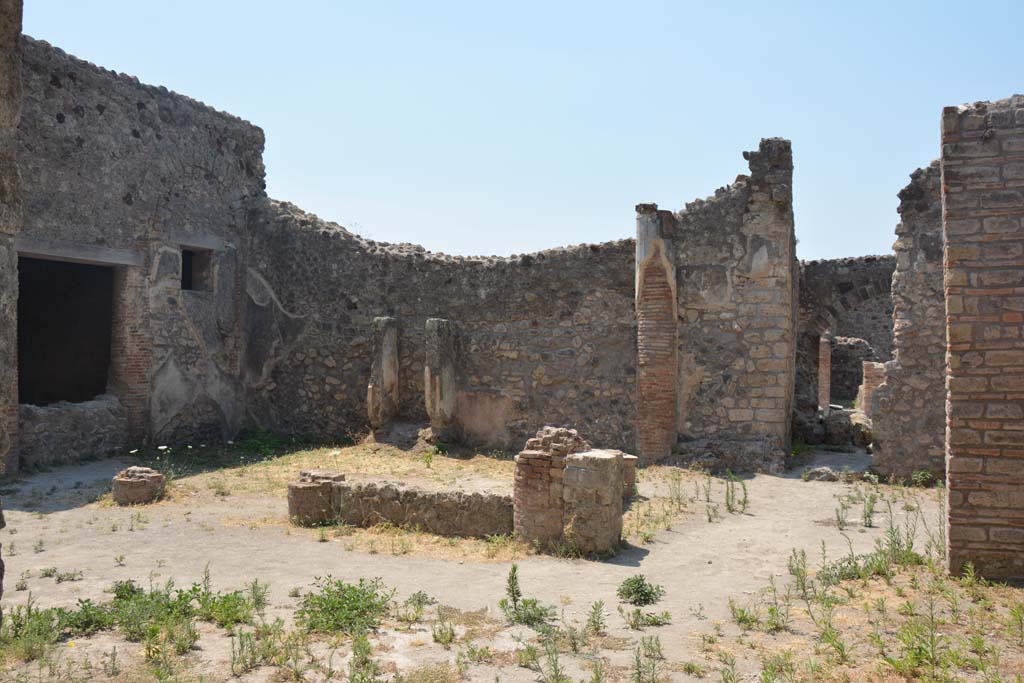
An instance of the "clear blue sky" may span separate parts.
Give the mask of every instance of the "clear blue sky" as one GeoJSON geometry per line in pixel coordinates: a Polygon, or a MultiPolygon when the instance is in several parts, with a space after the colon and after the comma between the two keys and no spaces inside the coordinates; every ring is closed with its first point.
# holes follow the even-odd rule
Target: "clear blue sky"
{"type": "Polygon", "coordinates": [[[1024,92],[1020,40],[1024,2],[845,2],[506,2],[359,2],[231,0],[26,0],[25,31],[83,58],[167,87],[249,120],[265,129],[268,193],[383,242],[412,242],[453,254],[507,254],[634,235],[634,204],[652,201],[674,210],[746,172],[741,153],[769,135],[793,139],[798,253],[804,259],[890,252],[899,190],[912,170],[938,156],[941,106],[1024,92]]]}

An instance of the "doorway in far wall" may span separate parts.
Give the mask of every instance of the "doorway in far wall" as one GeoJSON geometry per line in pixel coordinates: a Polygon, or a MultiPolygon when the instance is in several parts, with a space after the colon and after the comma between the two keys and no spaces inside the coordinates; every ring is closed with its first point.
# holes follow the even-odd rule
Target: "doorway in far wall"
{"type": "Polygon", "coordinates": [[[46,405],[62,401],[84,402],[106,392],[111,361],[111,334],[113,319],[113,295],[114,269],[110,267],[19,257],[18,342],[18,376],[19,404],[46,405]]]}

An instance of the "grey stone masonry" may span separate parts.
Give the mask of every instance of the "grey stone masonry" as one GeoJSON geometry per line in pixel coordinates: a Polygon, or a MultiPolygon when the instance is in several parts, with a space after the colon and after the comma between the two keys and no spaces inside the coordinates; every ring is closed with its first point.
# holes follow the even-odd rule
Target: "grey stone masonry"
{"type": "Polygon", "coordinates": [[[892,281],[894,333],[894,357],[885,364],[883,382],[874,390],[870,404],[862,408],[872,416],[874,468],[880,475],[910,480],[915,471],[927,471],[940,478],[945,474],[945,379],[946,315],[943,291],[943,246],[939,163],[911,173],[911,181],[899,194],[900,223],[896,226],[896,267],[892,281]]]}
{"type": "Polygon", "coordinates": [[[451,440],[458,435],[457,411],[458,401],[458,341],[455,328],[449,320],[431,318],[426,320],[424,378],[425,405],[431,428],[437,438],[444,440],[451,440]]]}
{"type": "Polygon", "coordinates": [[[398,342],[398,326],[395,318],[385,317],[378,317],[373,320],[372,341],[371,346],[372,362],[367,393],[368,414],[371,427],[376,428],[384,426],[397,414],[399,401],[398,367],[399,363],[398,342]]]}

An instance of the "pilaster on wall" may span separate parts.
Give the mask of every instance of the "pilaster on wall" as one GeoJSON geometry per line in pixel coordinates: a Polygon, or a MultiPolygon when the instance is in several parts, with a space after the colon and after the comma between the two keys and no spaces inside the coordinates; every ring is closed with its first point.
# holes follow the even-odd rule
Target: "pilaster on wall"
{"type": "Polygon", "coordinates": [[[453,437],[452,431],[457,428],[456,411],[459,387],[457,361],[458,355],[456,331],[450,320],[431,318],[425,322],[425,352],[424,375],[425,405],[432,430],[440,439],[449,439],[453,437]]]}
{"type": "Polygon", "coordinates": [[[637,453],[641,464],[653,463],[669,455],[678,438],[677,417],[678,396],[677,391],[677,289],[671,236],[676,224],[671,212],[658,210],[655,204],[637,205],[636,276],[637,356],[637,453]]]}
{"type": "Polygon", "coordinates": [[[862,365],[863,380],[858,393],[857,403],[861,410],[871,419],[875,411],[872,404],[875,393],[877,389],[885,380],[885,364],[883,363],[868,361],[864,361],[862,365]]]}
{"type": "Polygon", "coordinates": [[[20,38],[22,22],[22,0],[0,0],[0,473],[14,474],[17,470],[18,387],[17,382],[17,315],[18,281],[17,256],[14,241],[21,230],[22,218],[21,176],[17,162],[15,137],[20,117],[22,97],[20,38]]]}
{"type": "Polygon", "coordinates": [[[995,579],[1024,578],[1024,97],[1018,96],[1005,100],[944,109],[942,121],[942,193],[945,248],[945,288],[947,331],[947,480],[949,504],[949,571],[957,573],[970,561],[981,576],[995,579]]]}
{"type": "Polygon", "coordinates": [[[150,435],[150,376],[152,365],[152,338],[147,328],[148,313],[147,304],[147,284],[143,268],[134,266],[121,266],[114,269],[114,296],[111,345],[110,387],[124,406],[127,414],[129,439],[132,444],[146,443],[150,435]]]}
{"type": "Polygon", "coordinates": [[[818,353],[818,407],[824,416],[828,416],[830,412],[831,394],[831,339],[827,336],[822,335],[819,340],[818,353]]]}
{"type": "Polygon", "coordinates": [[[399,366],[398,345],[398,330],[397,319],[390,317],[376,317],[372,323],[372,360],[370,380],[367,389],[368,416],[371,426],[376,429],[386,425],[398,412],[398,370],[399,366]]]}

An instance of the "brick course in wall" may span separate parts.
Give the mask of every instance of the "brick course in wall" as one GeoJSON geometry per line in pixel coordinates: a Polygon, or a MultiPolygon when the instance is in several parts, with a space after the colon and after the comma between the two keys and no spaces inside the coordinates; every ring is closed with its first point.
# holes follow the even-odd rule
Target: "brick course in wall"
{"type": "Polygon", "coordinates": [[[862,371],[863,381],[859,390],[857,400],[857,404],[861,411],[865,413],[868,417],[872,417],[872,402],[875,391],[885,380],[885,364],[876,362],[864,361],[862,371]]]}
{"type": "Polygon", "coordinates": [[[637,205],[638,225],[636,277],[637,357],[637,412],[636,419],[637,439],[636,450],[641,464],[650,464],[670,455],[678,437],[677,418],[677,321],[675,268],[669,260],[671,247],[665,227],[675,224],[670,212],[656,210],[656,205],[637,205]]]}
{"type": "Polygon", "coordinates": [[[1002,101],[944,108],[942,119],[942,193],[945,246],[945,292],[947,319],[947,435],[946,448],[949,507],[949,571],[957,573],[970,561],[981,575],[992,579],[1024,578],[1024,95],[1002,101]]]}
{"type": "Polygon", "coordinates": [[[831,362],[832,358],[831,347],[831,339],[823,335],[819,340],[818,351],[818,390],[817,394],[818,398],[818,408],[827,416],[829,412],[829,408],[831,400],[831,362]]]}

